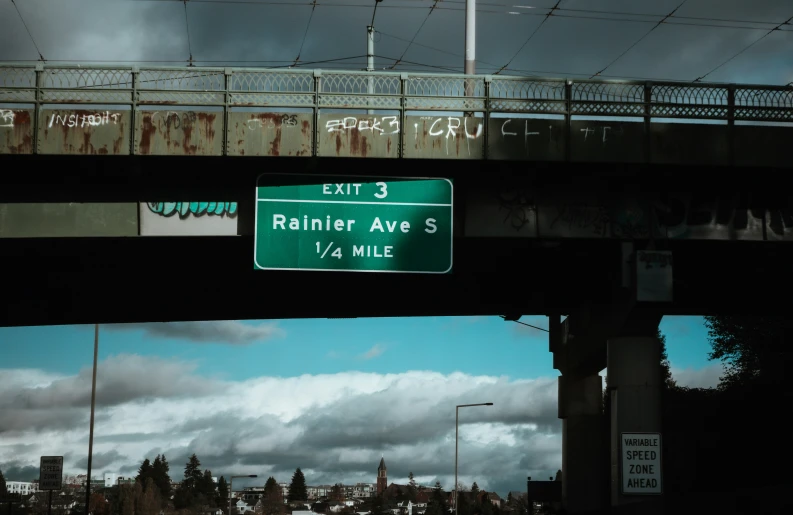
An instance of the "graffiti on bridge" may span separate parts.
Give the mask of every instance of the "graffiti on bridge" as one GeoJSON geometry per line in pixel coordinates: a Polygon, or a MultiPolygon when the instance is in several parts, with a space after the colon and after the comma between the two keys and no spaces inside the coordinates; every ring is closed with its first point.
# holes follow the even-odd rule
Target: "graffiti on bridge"
{"type": "Polygon", "coordinates": [[[171,217],[176,215],[183,220],[191,217],[213,216],[235,218],[238,212],[238,207],[236,202],[149,202],[147,205],[150,211],[165,217],[171,217]]]}
{"type": "Polygon", "coordinates": [[[763,201],[748,194],[732,195],[678,193],[670,194],[659,200],[629,198],[607,203],[596,199],[569,201],[561,195],[543,195],[537,191],[515,189],[496,194],[487,202],[499,217],[498,222],[516,233],[529,237],[558,238],[610,238],[631,239],[656,238],[710,240],[793,240],[793,203],[763,201]]]}

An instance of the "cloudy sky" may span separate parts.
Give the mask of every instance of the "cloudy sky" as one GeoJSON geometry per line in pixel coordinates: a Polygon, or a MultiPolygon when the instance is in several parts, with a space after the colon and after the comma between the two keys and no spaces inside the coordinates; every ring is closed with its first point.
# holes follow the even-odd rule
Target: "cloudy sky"
{"type": "MultiPolygon", "coordinates": [[[[432,485],[437,478],[449,488],[453,482],[455,404],[493,402],[495,406],[461,410],[459,468],[462,481],[500,492],[524,489],[526,476],[547,477],[561,467],[561,424],[557,417],[557,380],[545,333],[495,317],[386,319],[246,321],[101,326],[93,471],[99,476],[102,472],[133,473],[144,458],[166,453],[173,477],[180,479],[187,456],[194,452],[215,475],[257,474],[287,482],[296,467],[304,469],[309,483],[373,482],[381,455],[387,460],[390,481],[403,481],[411,470],[420,482],[432,485]]],[[[93,333],[93,326],[0,328],[0,468],[11,481],[37,478],[40,455],[64,455],[66,472],[86,473],[93,333]]],[[[689,386],[716,386],[721,366],[707,361],[708,343],[701,317],[667,317],[662,322],[676,379],[689,386]]],[[[526,323],[547,327],[546,317],[521,318],[526,323]]]]}
{"type": "MultiPolygon", "coordinates": [[[[586,78],[601,71],[601,76],[688,80],[704,77],[708,81],[783,84],[793,81],[793,24],[782,24],[793,15],[793,5],[787,0],[479,0],[477,20],[477,72],[510,74],[586,78]]],[[[32,38],[28,34],[11,0],[0,1],[0,60],[37,60],[40,54],[51,62],[131,61],[183,65],[191,54],[198,65],[289,66],[299,57],[303,68],[365,68],[366,27],[372,20],[374,0],[318,0],[315,8],[310,0],[188,0],[187,6],[180,0],[15,0],[32,38]]],[[[398,71],[461,72],[463,64],[465,0],[386,0],[379,5],[375,16],[377,69],[392,68],[398,71]]]]}

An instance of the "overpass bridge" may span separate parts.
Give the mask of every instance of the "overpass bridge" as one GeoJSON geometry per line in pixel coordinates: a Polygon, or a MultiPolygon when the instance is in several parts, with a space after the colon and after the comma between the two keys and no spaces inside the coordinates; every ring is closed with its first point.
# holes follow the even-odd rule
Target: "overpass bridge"
{"type": "Polygon", "coordinates": [[[770,284],[785,290],[793,285],[790,267],[793,215],[790,186],[793,87],[551,80],[515,77],[210,68],[114,68],[0,65],[0,264],[8,274],[0,325],[257,318],[539,313],[570,313],[582,304],[600,305],[626,293],[632,251],[652,249],[674,252],[674,300],[663,304],[666,313],[785,312],[790,305],[766,295],[770,284]],[[454,181],[453,271],[443,276],[252,271],[256,180],[269,172],[384,177],[445,177],[454,181]],[[333,299],[295,286],[308,281],[316,292],[333,292],[333,299]]]}

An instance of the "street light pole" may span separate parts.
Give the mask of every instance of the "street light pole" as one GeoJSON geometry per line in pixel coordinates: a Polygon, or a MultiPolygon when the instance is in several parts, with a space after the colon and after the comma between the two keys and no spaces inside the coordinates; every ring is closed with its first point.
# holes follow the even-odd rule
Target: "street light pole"
{"type": "Polygon", "coordinates": [[[257,478],[257,475],[239,475],[237,476],[230,476],[229,485],[229,510],[228,515],[231,515],[232,498],[233,490],[233,478],[257,478]]]}
{"type": "Polygon", "coordinates": [[[89,515],[90,505],[91,485],[92,463],[93,438],[94,430],[95,409],[96,389],[97,364],[98,356],[99,326],[98,322],[95,326],[93,364],[90,419],[89,440],[89,446],[87,466],[86,501],[85,514],[89,515]]]}
{"type": "Polygon", "coordinates": [[[455,515],[458,515],[458,443],[459,421],[459,408],[465,407],[486,406],[493,406],[492,401],[487,403],[483,403],[459,405],[456,406],[456,417],[455,440],[455,467],[454,498],[454,509],[455,515]]]}

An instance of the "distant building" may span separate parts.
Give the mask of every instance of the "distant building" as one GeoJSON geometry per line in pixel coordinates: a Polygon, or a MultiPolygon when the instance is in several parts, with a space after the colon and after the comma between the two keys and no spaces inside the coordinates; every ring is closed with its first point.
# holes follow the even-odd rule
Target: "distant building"
{"type": "Polygon", "coordinates": [[[383,456],[378,467],[377,474],[376,492],[378,496],[383,494],[387,487],[387,469],[384,460],[383,456]]]}
{"type": "Polygon", "coordinates": [[[30,482],[10,481],[6,481],[6,489],[9,494],[19,494],[25,496],[34,493],[38,491],[38,483],[30,482]]]}

